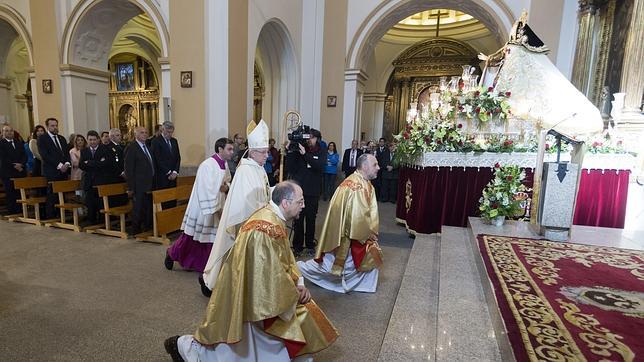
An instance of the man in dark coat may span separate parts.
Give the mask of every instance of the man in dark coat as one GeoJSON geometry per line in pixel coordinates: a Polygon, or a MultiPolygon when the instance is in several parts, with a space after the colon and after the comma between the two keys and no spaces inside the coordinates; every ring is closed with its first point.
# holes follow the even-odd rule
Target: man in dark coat
{"type": "Polygon", "coordinates": [[[81,156],[78,167],[84,171],[82,182],[82,187],[85,192],[85,203],[88,211],[87,220],[92,225],[98,223],[99,210],[101,204],[97,190],[95,186],[111,183],[112,174],[115,172],[116,163],[113,155],[108,148],[101,141],[97,132],[92,130],[87,133],[88,147],[81,150],[81,156]]]}
{"type": "Polygon", "coordinates": [[[13,184],[12,178],[19,178],[26,177],[26,166],[27,158],[23,142],[15,138],[14,130],[8,125],[2,126],[2,137],[0,140],[0,159],[2,180],[5,191],[7,207],[9,214],[16,214],[21,212],[21,208],[16,201],[19,195],[13,184]]]}
{"type": "Polygon", "coordinates": [[[356,170],[357,160],[362,154],[364,152],[358,147],[359,145],[357,140],[353,140],[351,148],[345,150],[344,152],[342,164],[342,170],[344,174],[345,178],[350,176],[356,170]]]}
{"type": "Polygon", "coordinates": [[[133,198],[132,225],[132,234],[135,235],[151,227],[152,223],[152,210],[151,196],[148,192],[153,190],[155,173],[154,160],[152,154],[145,143],[148,133],[146,128],[142,127],[137,127],[135,131],[135,140],[131,142],[126,150],[124,166],[127,178],[128,192],[133,198]]]}
{"type": "Polygon", "coordinates": [[[377,179],[373,180],[373,182],[378,200],[383,201],[381,198],[383,179],[383,172],[386,168],[386,166],[390,161],[391,157],[385,138],[380,138],[378,146],[376,149],[376,154],[375,154],[380,170],[379,170],[377,179]]]}
{"type": "Polygon", "coordinates": [[[395,203],[397,198],[398,167],[399,166],[393,164],[393,158],[395,151],[395,144],[391,143],[389,146],[389,157],[384,159],[383,162],[384,169],[381,170],[382,179],[380,200],[383,202],[388,202],[395,203]]]}
{"type": "MultiPolygon", "coordinates": [[[[155,163],[155,185],[156,189],[162,189],[176,187],[176,179],[179,173],[181,158],[177,140],[173,136],[174,130],[174,126],[172,122],[167,121],[162,124],[161,131],[161,136],[154,138],[151,142],[152,153],[155,163]]],[[[162,206],[164,209],[176,206],[176,201],[164,202],[162,206]]]]}
{"type": "Polygon", "coordinates": [[[311,137],[307,141],[307,147],[299,144],[297,150],[289,150],[290,142],[287,143],[286,170],[291,179],[295,180],[302,187],[304,196],[305,206],[299,218],[294,221],[294,232],[293,245],[294,253],[297,257],[302,254],[305,244],[307,250],[307,254],[313,255],[315,251],[315,228],[319,197],[321,192],[322,179],[327,160],[327,150],[321,146],[319,141],[321,138],[321,133],[315,129],[310,130],[311,137]]]}
{"type": "MultiPolygon", "coordinates": [[[[67,143],[64,137],[58,135],[58,120],[54,118],[49,118],[44,122],[47,132],[39,136],[37,144],[42,160],[42,174],[49,182],[65,180],[69,178],[69,173],[71,168],[70,155],[67,149],[67,143]]],[[[58,195],[54,193],[50,184],[47,189],[46,212],[46,218],[51,219],[56,218],[58,214],[58,210],[53,206],[58,202],[58,195]]]]}

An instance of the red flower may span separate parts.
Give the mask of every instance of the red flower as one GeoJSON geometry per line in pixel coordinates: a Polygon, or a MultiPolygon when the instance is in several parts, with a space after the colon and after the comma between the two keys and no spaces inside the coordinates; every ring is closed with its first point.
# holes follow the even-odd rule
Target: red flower
{"type": "Polygon", "coordinates": [[[508,97],[512,96],[511,95],[511,93],[512,92],[509,91],[505,92],[505,96],[508,97]]]}
{"type": "Polygon", "coordinates": [[[463,127],[463,125],[459,123],[457,126],[458,129],[459,127],[459,129],[463,127]]]}
{"type": "Polygon", "coordinates": [[[431,137],[427,136],[425,136],[425,138],[424,138],[426,143],[430,143],[431,141],[431,137]]]}
{"type": "Polygon", "coordinates": [[[545,144],[545,150],[549,150],[551,146],[549,144],[545,144]]]}
{"type": "Polygon", "coordinates": [[[491,92],[495,89],[492,87],[488,87],[488,90],[486,91],[491,92]]]}
{"type": "Polygon", "coordinates": [[[463,144],[463,141],[459,141],[458,144],[460,146],[464,145],[463,144]]]}
{"type": "Polygon", "coordinates": [[[596,142],[593,142],[592,146],[594,147],[598,147],[600,145],[599,142],[595,141],[596,142]]]}
{"type": "Polygon", "coordinates": [[[460,88],[458,89],[463,89],[464,87],[464,82],[460,81],[459,82],[458,87],[460,88]]]}
{"type": "Polygon", "coordinates": [[[493,113],[491,111],[487,111],[487,115],[489,116],[493,113]]]}
{"type": "Polygon", "coordinates": [[[494,203],[490,206],[494,209],[498,208],[498,203],[494,203]]]}
{"type": "Polygon", "coordinates": [[[440,139],[435,142],[440,145],[441,143],[442,145],[442,141],[440,139]]]}
{"type": "Polygon", "coordinates": [[[476,114],[480,113],[480,107],[476,107],[475,112],[476,114]]]}
{"type": "Polygon", "coordinates": [[[508,181],[512,181],[513,180],[513,176],[509,175],[506,177],[507,182],[508,181]]]}
{"type": "Polygon", "coordinates": [[[474,97],[478,97],[480,95],[480,91],[475,91],[474,96],[474,97]]]}
{"type": "Polygon", "coordinates": [[[499,114],[497,113],[501,113],[501,108],[498,107],[494,109],[494,113],[499,114]]]}
{"type": "Polygon", "coordinates": [[[494,167],[496,168],[500,168],[502,166],[497,162],[494,167]]]}
{"type": "Polygon", "coordinates": [[[410,136],[408,132],[404,132],[403,135],[404,139],[409,139],[409,135],[410,136]]]}
{"type": "Polygon", "coordinates": [[[413,128],[412,127],[409,123],[406,127],[407,131],[409,131],[413,128]]]}

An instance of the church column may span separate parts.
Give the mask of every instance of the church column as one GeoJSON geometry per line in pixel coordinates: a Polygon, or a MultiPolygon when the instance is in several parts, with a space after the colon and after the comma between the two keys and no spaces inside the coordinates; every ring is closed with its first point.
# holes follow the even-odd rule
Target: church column
{"type": "Polygon", "coordinates": [[[350,148],[353,139],[359,139],[359,133],[364,83],[367,79],[366,74],[360,70],[354,69],[345,71],[344,93],[345,101],[343,111],[342,132],[341,136],[342,142],[342,149],[350,148]]]}
{"type": "Polygon", "coordinates": [[[158,123],[158,113],[157,104],[155,103],[150,103],[152,115],[151,119],[152,121],[152,130],[158,123]]]}
{"type": "Polygon", "coordinates": [[[624,53],[624,60],[621,79],[621,87],[620,91],[626,93],[624,103],[624,108],[622,114],[622,121],[632,120],[640,126],[644,126],[644,117],[640,109],[644,90],[644,65],[642,61],[644,58],[644,19],[641,14],[644,14],[644,0],[634,0],[630,25],[624,53]]]}
{"type": "Polygon", "coordinates": [[[588,95],[588,90],[591,64],[593,49],[593,34],[595,25],[596,17],[598,10],[594,0],[579,0],[579,11],[578,20],[579,26],[576,51],[575,52],[574,65],[572,78],[572,82],[583,94],[588,95]]]}

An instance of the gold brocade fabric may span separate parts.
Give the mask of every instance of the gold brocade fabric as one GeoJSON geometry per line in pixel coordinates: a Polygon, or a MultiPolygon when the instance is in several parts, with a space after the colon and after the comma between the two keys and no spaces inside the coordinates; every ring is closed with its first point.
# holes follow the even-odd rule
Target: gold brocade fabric
{"type": "MultiPolygon", "coordinates": [[[[375,192],[371,182],[367,180],[358,172],[354,172],[341,183],[331,199],[325,222],[322,229],[320,240],[316,252],[316,259],[322,258],[323,253],[335,252],[335,261],[331,272],[336,275],[341,275],[347,255],[350,250],[352,239],[364,244],[369,240],[378,236],[379,218],[375,192]]],[[[371,253],[367,253],[357,270],[362,271],[368,271],[377,267],[376,262],[371,253]]]]}
{"type": "Polygon", "coordinates": [[[285,224],[268,205],[256,211],[241,228],[234,245],[224,261],[207,308],[206,319],[198,328],[194,336],[197,341],[205,345],[211,345],[219,343],[235,343],[241,340],[243,322],[256,322],[278,317],[266,331],[273,336],[292,341],[306,344],[299,354],[316,352],[329,346],[337,336],[337,332],[331,323],[313,302],[306,305],[299,305],[296,284],[300,274],[290,247],[285,224]],[[289,316],[288,320],[282,320],[279,316],[289,316]],[[311,313],[312,308],[320,313],[311,313]]]}

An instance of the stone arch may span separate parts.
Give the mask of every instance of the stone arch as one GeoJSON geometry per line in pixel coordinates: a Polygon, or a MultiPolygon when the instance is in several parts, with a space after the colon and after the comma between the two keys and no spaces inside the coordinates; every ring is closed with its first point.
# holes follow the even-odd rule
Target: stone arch
{"type": "Polygon", "coordinates": [[[161,57],[169,57],[169,35],[165,20],[154,3],[150,0],[83,0],[73,10],[65,27],[61,47],[61,64],[73,64],[103,70],[107,68],[107,62],[113,40],[121,27],[133,17],[142,13],[146,13],[153,23],[159,36],[161,48],[161,57]]]}
{"type": "Polygon", "coordinates": [[[0,21],[4,21],[10,25],[16,33],[16,34],[22,38],[25,44],[28,53],[29,65],[33,67],[33,47],[31,38],[30,34],[27,29],[25,20],[23,16],[11,7],[5,4],[0,4],[0,21]]]}
{"type": "Polygon", "coordinates": [[[455,2],[448,0],[421,0],[410,2],[405,2],[398,0],[388,0],[376,7],[361,25],[353,38],[346,57],[346,69],[362,69],[368,58],[371,54],[376,44],[388,30],[401,20],[416,13],[432,8],[444,8],[462,11],[471,15],[483,23],[495,36],[500,44],[503,44],[508,37],[508,32],[514,21],[513,15],[502,0],[464,1],[455,2]]]}
{"type": "Polygon", "coordinates": [[[277,18],[268,19],[260,31],[257,42],[256,61],[263,72],[265,95],[262,104],[262,116],[269,125],[273,136],[281,137],[283,129],[282,120],[283,116],[288,110],[297,109],[299,105],[299,90],[300,80],[299,69],[291,36],[285,24],[277,18]]]}
{"type": "MultiPolygon", "coordinates": [[[[448,0],[418,0],[414,1],[386,0],[379,4],[365,19],[354,34],[346,52],[342,132],[342,148],[348,148],[352,139],[359,137],[362,114],[363,101],[366,81],[371,75],[366,73],[366,68],[378,42],[390,28],[407,17],[425,10],[439,8],[458,10],[466,13],[476,18],[490,30],[500,45],[505,43],[508,38],[508,32],[514,21],[512,13],[502,0],[465,0],[456,2],[448,0]]],[[[377,83],[382,84],[382,75],[374,75],[381,80],[377,83]]]]}

